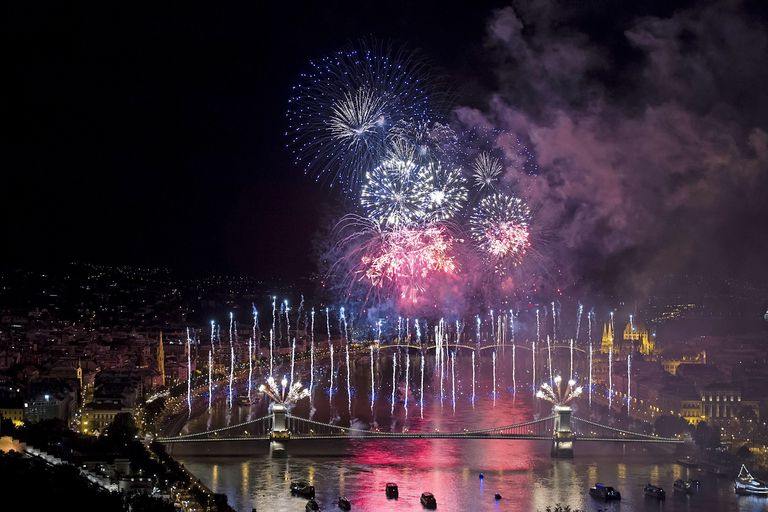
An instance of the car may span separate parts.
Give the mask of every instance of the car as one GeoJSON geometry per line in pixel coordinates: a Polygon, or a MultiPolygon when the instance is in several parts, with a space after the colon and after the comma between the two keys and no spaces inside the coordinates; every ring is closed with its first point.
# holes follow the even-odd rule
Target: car
{"type": "Polygon", "coordinates": [[[424,508],[431,509],[437,509],[437,503],[435,498],[433,494],[429,492],[423,492],[420,498],[420,502],[424,508]]]}

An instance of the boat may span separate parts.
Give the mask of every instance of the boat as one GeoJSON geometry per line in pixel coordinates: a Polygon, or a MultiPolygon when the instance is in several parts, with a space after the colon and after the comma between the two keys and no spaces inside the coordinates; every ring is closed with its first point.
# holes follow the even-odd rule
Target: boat
{"type": "Polygon", "coordinates": [[[313,498],[312,498],[310,499],[309,499],[305,506],[305,512],[312,512],[319,511],[320,509],[319,503],[313,498]]]}
{"type": "Polygon", "coordinates": [[[249,406],[252,404],[251,403],[250,399],[246,396],[239,396],[237,400],[238,405],[243,406],[249,406]]]}
{"type": "Polygon", "coordinates": [[[351,509],[351,504],[349,500],[345,497],[339,497],[337,501],[337,504],[340,509],[346,511],[350,511],[351,509]]]}
{"type": "Polygon", "coordinates": [[[739,473],[735,480],[734,489],[737,494],[752,495],[757,495],[768,496],[768,485],[764,482],[753,477],[743,463],[739,473]]]}
{"type": "Polygon", "coordinates": [[[606,486],[601,483],[597,483],[596,485],[590,488],[589,493],[593,498],[602,500],[607,501],[620,500],[621,498],[620,492],[616,490],[610,486],[606,486]]]}
{"type": "Polygon", "coordinates": [[[649,483],[644,488],[644,492],[645,496],[653,497],[659,500],[665,500],[666,494],[663,488],[653,485],[649,483]]]}
{"type": "Polygon", "coordinates": [[[680,464],[684,466],[691,467],[697,466],[699,463],[698,459],[690,455],[688,455],[683,457],[676,460],[676,463],[680,464]]]}
{"type": "Polygon", "coordinates": [[[501,493],[497,492],[494,495],[494,499],[497,501],[502,499],[502,497],[501,493]]]}
{"type": "Polygon", "coordinates": [[[308,498],[315,498],[315,488],[306,481],[291,482],[290,488],[291,494],[300,496],[308,498]]]}
{"type": "Polygon", "coordinates": [[[398,485],[395,483],[390,482],[386,484],[385,491],[386,495],[388,499],[397,499],[399,495],[398,485]]]}
{"type": "Polygon", "coordinates": [[[437,509],[437,503],[435,498],[433,494],[429,492],[423,492],[420,497],[420,502],[423,507],[427,509],[437,509]]]}
{"type": "Polygon", "coordinates": [[[673,489],[676,491],[685,493],[690,494],[694,492],[695,487],[690,480],[686,480],[676,479],[673,484],[673,489]]]}

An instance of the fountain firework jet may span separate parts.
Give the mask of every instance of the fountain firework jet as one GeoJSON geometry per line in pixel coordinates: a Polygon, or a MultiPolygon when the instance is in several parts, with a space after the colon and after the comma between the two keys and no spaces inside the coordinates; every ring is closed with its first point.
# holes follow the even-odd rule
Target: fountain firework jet
{"type": "Polygon", "coordinates": [[[558,341],[557,340],[557,319],[556,312],[555,303],[553,300],[551,303],[553,319],[553,333],[552,337],[554,342],[558,341]]]}
{"type": "Polygon", "coordinates": [[[608,392],[609,410],[609,414],[612,406],[612,393],[613,395],[612,386],[612,347],[609,347],[608,362],[608,369],[609,387],[608,392]]]}
{"type": "Polygon", "coordinates": [[[512,349],[512,369],[513,391],[513,395],[516,396],[517,387],[516,384],[516,345],[513,340],[512,349]]]}
{"type": "Polygon", "coordinates": [[[474,408],[476,394],[476,380],[475,357],[475,351],[472,351],[471,357],[472,363],[472,389],[471,402],[474,408]]]}
{"type": "Polygon", "coordinates": [[[497,393],[496,388],[497,383],[496,380],[496,351],[494,350],[492,354],[493,378],[493,404],[495,408],[496,402],[496,397],[497,393]]]}
{"type": "Polygon", "coordinates": [[[233,386],[234,374],[235,358],[234,347],[232,344],[230,347],[230,365],[229,386],[229,390],[228,397],[229,405],[231,408],[233,401],[233,386]]]}
{"type": "Polygon", "coordinates": [[[329,346],[330,352],[330,379],[329,398],[332,406],[333,393],[334,375],[334,347],[331,342],[329,346]]]}
{"type": "Polygon", "coordinates": [[[404,403],[405,413],[407,417],[408,408],[409,388],[409,376],[410,360],[410,356],[409,352],[406,352],[406,360],[405,383],[405,388],[404,403]]]}
{"type": "Polygon", "coordinates": [[[631,354],[628,354],[627,359],[627,411],[628,417],[630,412],[631,396],[631,354]]]}
{"type": "Polygon", "coordinates": [[[213,385],[212,381],[213,359],[212,349],[209,349],[208,360],[208,388],[209,392],[208,401],[208,410],[211,410],[212,403],[213,385]]]}
{"type": "MultiPolygon", "coordinates": [[[[271,332],[275,334],[276,328],[276,296],[272,296],[272,328],[271,332]]],[[[270,370],[270,376],[272,372],[272,371],[271,367],[270,370]]]]}
{"type": "Polygon", "coordinates": [[[479,345],[481,341],[481,320],[479,315],[477,315],[476,318],[476,343],[479,345]]]}
{"type": "Polygon", "coordinates": [[[491,339],[492,343],[496,344],[497,342],[494,330],[495,326],[494,317],[494,312],[492,308],[489,313],[490,317],[491,333],[491,339]]]}
{"type": "Polygon", "coordinates": [[[294,379],[294,373],[295,355],[296,343],[296,339],[294,336],[293,341],[291,347],[290,380],[290,384],[293,385],[294,379]]]}
{"type": "Polygon", "coordinates": [[[270,375],[274,374],[273,370],[274,360],[273,354],[274,340],[274,329],[270,329],[269,346],[269,367],[270,375]]]}
{"type": "Polygon", "coordinates": [[[422,352],[420,360],[420,415],[423,420],[424,394],[424,369],[425,363],[424,359],[424,355],[422,352]]]}
{"type": "Polygon", "coordinates": [[[211,331],[210,342],[211,350],[215,352],[215,321],[211,319],[210,325],[211,323],[211,331]]]}
{"type": "Polygon", "coordinates": [[[288,306],[288,301],[286,298],[284,301],[284,307],[286,323],[286,338],[289,342],[290,340],[290,324],[289,313],[290,309],[288,306]]]}
{"type": "Polygon", "coordinates": [[[569,369],[569,380],[573,380],[573,360],[574,340],[572,339],[570,340],[569,351],[570,358],[569,369]]]}
{"type": "MultiPolygon", "coordinates": [[[[538,308],[536,310],[536,341],[539,342],[541,341],[540,332],[540,312],[538,308]]],[[[534,387],[535,389],[535,384],[534,387]]]]}
{"type": "Polygon", "coordinates": [[[536,352],[536,342],[532,340],[532,352],[531,350],[532,358],[532,389],[535,397],[536,389],[536,356],[535,358],[536,352]]]}
{"type": "Polygon", "coordinates": [[[313,395],[314,379],[315,353],[314,327],[315,317],[315,311],[314,306],[311,311],[311,321],[310,344],[310,404],[312,403],[313,395]]]}
{"type": "Polygon", "coordinates": [[[592,403],[592,389],[593,385],[592,380],[593,358],[593,348],[591,338],[589,344],[589,374],[588,397],[588,401],[590,408],[592,403]]]}
{"type": "Polygon", "coordinates": [[[257,331],[260,331],[258,320],[258,312],[253,303],[252,306],[253,323],[252,330],[252,336],[254,347],[258,353],[256,356],[258,362],[258,358],[260,358],[260,339],[257,335],[257,331]]]}
{"type": "Polygon", "coordinates": [[[348,411],[351,418],[351,389],[350,366],[349,347],[348,343],[345,347],[346,368],[347,382],[348,408],[348,411]]]}
{"type": "Polygon", "coordinates": [[[191,402],[191,341],[190,334],[188,326],[186,330],[187,340],[187,397],[188,409],[190,416],[191,414],[192,407],[191,402]]]}
{"type": "Polygon", "coordinates": [[[578,342],[579,338],[580,329],[581,321],[583,310],[583,306],[580,302],[578,305],[577,321],[576,328],[576,342],[578,342]]]}
{"type": "Polygon", "coordinates": [[[454,414],[456,409],[456,391],[455,368],[455,352],[451,352],[450,355],[451,367],[452,389],[452,406],[454,414]]]}
{"type": "Polygon", "coordinates": [[[247,391],[249,401],[251,398],[252,387],[253,369],[253,338],[249,338],[248,345],[248,361],[249,365],[248,384],[247,391]]]}
{"type": "Polygon", "coordinates": [[[370,353],[370,363],[371,385],[371,408],[373,409],[375,398],[375,385],[374,362],[374,354],[373,345],[369,345],[370,353]]]}
{"type": "Polygon", "coordinates": [[[550,384],[552,382],[553,374],[552,366],[551,347],[551,341],[549,336],[548,334],[546,339],[547,343],[547,348],[548,364],[548,368],[550,384]]]}
{"type": "Polygon", "coordinates": [[[397,358],[397,354],[396,351],[393,355],[392,383],[391,402],[391,409],[390,414],[394,413],[395,400],[396,380],[397,358]]]}

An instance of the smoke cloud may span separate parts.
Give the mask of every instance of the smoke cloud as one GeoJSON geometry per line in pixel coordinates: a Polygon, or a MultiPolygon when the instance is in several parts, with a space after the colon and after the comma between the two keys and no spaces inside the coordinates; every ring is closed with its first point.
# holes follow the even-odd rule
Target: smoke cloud
{"type": "MultiPolygon", "coordinates": [[[[607,281],[609,288],[639,295],[650,293],[655,278],[692,271],[717,277],[765,275],[762,259],[768,250],[764,220],[768,215],[768,66],[764,65],[768,49],[768,31],[764,20],[750,16],[742,2],[728,1],[676,12],[668,17],[638,17],[621,21],[617,45],[601,43],[553,1],[542,0],[515,4],[494,12],[488,23],[485,51],[493,65],[496,86],[485,105],[461,107],[455,112],[461,125],[499,128],[526,138],[538,157],[539,171],[533,175],[509,169],[503,178],[533,207],[537,228],[551,237],[547,256],[564,286],[607,281]]],[[[515,153],[513,137],[499,139],[498,145],[511,156],[515,153]]]]}

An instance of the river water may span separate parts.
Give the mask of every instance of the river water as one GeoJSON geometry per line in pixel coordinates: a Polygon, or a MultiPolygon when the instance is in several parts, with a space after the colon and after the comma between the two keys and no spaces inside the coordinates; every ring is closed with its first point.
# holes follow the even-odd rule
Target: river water
{"type": "MultiPolygon", "coordinates": [[[[418,496],[426,490],[436,495],[439,511],[537,511],[558,503],[589,511],[628,510],[701,511],[768,511],[767,499],[735,496],[731,478],[720,478],[675,464],[677,456],[669,446],[576,443],[574,460],[552,460],[547,441],[469,440],[395,440],[322,442],[322,456],[310,454],[311,449],[293,450],[289,444],[287,458],[272,458],[268,454],[235,456],[178,457],[183,464],[215,492],[227,495],[229,503],[238,511],[303,511],[306,500],[289,495],[290,481],[305,479],[314,485],[323,510],[339,510],[334,503],[341,494],[349,498],[355,510],[422,510],[418,496]],[[598,481],[613,486],[622,493],[622,502],[608,504],[591,499],[587,489],[598,481]],[[673,491],[672,482],[679,478],[698,478],[703,483],[699,491],[689,497],[673,491]],[[668,496],[664,503],[643,496],[643,486],[649,482],[666,488],[668,496]],[[388,500],[383,492],[386,482],[397,482],[401,494],[398,500],[388,500]],[[504,496],[499,502],[493,498],[496,491],[504,496]]],[[[533,399],[531,364],[518,352],[513,369],[511,350],[498,351],[495,372],[491,351],[475,358],[474,403],[471,353],[458,353],[454,362],[447,358],[442,369],[442,401],[440,367],[432,355],[425,358],[423,409],[421,397],[421,356],[417,353],[381,353],[374,357],[375,395],[371,393],[370,357],[366,353],[351,357],[348,395],[345,352],[337,347],[334,363],[334,387],[330,392],[330,359],[318,351],[311,407],[307,400],[293,408],[293,415],[365,428],[374,425],[382,430],[455,431],[512,424],[549,415],[549,405],[533,399]],[[395,377],[394,407],[392,397],[393,368],[395,377]]],[[[220,396],[212,409],[189,422],[183,431],[196,432],[266,415],[266,403],[229,407],[220,396]]],[[[583,396],[574,405],[576,415],[596,417],[583,396]]],[[[296,377],[310,383],[308,363],[304,360],[296,365],[296,377]]],[[[553,366],[571,372],[568,356],[554,358],[553,366]]],[[[576,363],[573,376],[587,375],[587,370],[576,363]]],[[[537,365],[537,377],[548,377],[548,370],[537,365]]],[[[245,383],[239,383],[239,392],[244,393],[245,383]]],[[[279,372],[290,372],[284,363],[279,372]]]]}

